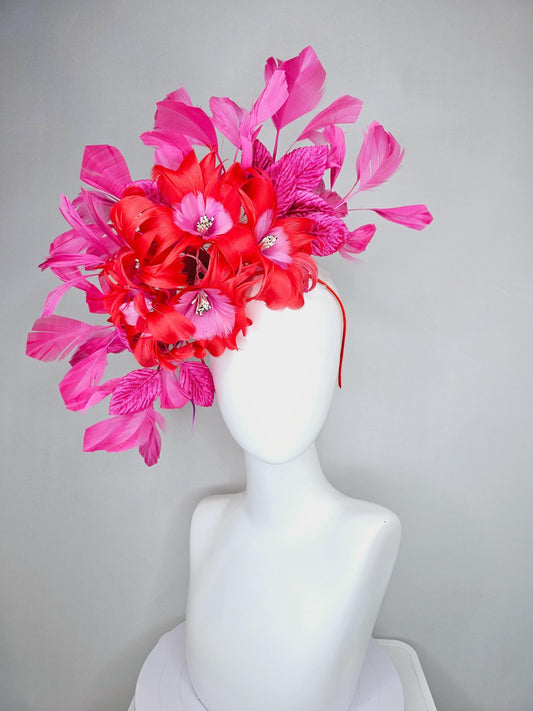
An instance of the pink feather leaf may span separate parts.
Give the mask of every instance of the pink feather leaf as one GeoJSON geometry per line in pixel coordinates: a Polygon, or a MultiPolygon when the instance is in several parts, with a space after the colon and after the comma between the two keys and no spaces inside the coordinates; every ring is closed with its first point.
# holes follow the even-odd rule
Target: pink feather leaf
{"type": "Polygon", "coordinates": [[[374,121],[370,125],[364,137],[362,145],[356,160],[357,179],[359,183],[358,192],[375,188],[389,179],[400,166],[404,153],[401,147],[391,134],[386,131],[379,123],[374,121]]]}
{"type": "Polygon", "coordinates": [[[160,371],[146,368],[132,371],[120,379],[114,391],[110,404],[109,411],[111,415],[121,415],[133,413],[145,409],[151,405],[159,395],[161,391],[161,382],[160,371]]]}
{"type": "Polygon", "coordinates": [[[310,146],[298,148],[285,155],[270,168],[269,174],[274,185],[278,202],[278,211],[281,216],[288,211],[294,199],[295,193],[302,190],[312,191],[318,186],[326,169],[328,150],[326,146],[310,146]]]}
{"type": "Polygon", "coordinates": [[[313,221],[311,232],[314,238],[312,242],[312,254],[320,256],[325,256],[335,253],[345,242],[349,235],[348,229],[343,221],[333,214],[328,214],[317,212],[308,215],[313,221]]]}
{"type": "Polygon", "coordinates": [[[76,320],[60,316],[55,315],[37,319],[32,327],[32,331],[28,334],[26,352],[28,356],[47,362],[63,359],[77,346],[82,344],[93,335],[108,329],[108,326],[95,326],[76,320]]]}
{"type": "Polygon", "coordinates": [[[348,95],[345,95],[340,97],[314,117],[299,136],[297,140],[303,140],[310,137],[310,134],[327,126],[332,125],[351,123],[355,123],[360,113],[363,102],[359,99],[348,95]]]}
{"type": "Polygon", "coordinates": [[[127,163],[118,149],[109,145],[93,145],[85,147],[80,175],[80,179],[87,184],[113,196],[120,198],[126,188],[131,182],[131,178],[127,163]]]}
{"type": "Polygon", "coordinates": [[[384,218],[395,223],[420,231],[433,221],[433,217],[424,204],[420,205],[412,205],[394,208],[380,209],[382,208],[370,208],[375,212],[384,218]]]}
{"type": "Polygon", "coordinates": [[[322,97],[326,75],[325,71],[312,47],[308,46],[297,57],[284,61],[276,60],[272,57],[268,59],[265,68],[265,78],[267,82],[276,70],[284,70],[286,76],[288,92],[288,97],[286,101],[273,117],[273,123],[278,131],[285,126],[316,107],[322,97]]]}
{"type": "Polygon", "coordinates": [[[253,166],[262,170],[267,170],[272,165],[273,161],[272,156],[266,147],[258,140],[253,141],[253,166]]]}
{"type": "Polygon", "coordinates": [[[178,383],[180,388],[194,404],[208,407],[213,405],[215,388],[211,372],[208,367],[204,363],[193,361],[186,361],[180,365],[178,383]]]}

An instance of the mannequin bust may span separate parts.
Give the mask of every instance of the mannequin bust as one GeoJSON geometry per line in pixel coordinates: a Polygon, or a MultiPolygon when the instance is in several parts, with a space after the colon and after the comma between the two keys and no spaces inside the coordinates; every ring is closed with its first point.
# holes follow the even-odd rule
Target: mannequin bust
{"type": "Polygon", "coordinates": [[[246,490],[236,494],[211,496],[201,501],[192,517],[190,547],[190,580],[186,619],[186,645],[189,673],[195,692],[209,711],[348,711],[378,612],[395,562],[400,538],[400,523],[394,514],[378,505],[353,499],[332,488],[322,471],[314,442],[326,418],[337,376],[342,326],[340,310],[333,297],[321,284],[306,295],[303,309],[271,311],[260,301],[250,303],[252,325],[236,351],[228,351],[211,361],[220,410],[232,435],[244,450],[247,480],[246,490]]]}

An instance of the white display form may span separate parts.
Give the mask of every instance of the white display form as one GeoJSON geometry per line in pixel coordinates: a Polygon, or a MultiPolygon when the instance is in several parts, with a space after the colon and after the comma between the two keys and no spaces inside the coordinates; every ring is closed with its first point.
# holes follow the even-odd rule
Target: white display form
{"type": "MultiPolygon", "coordinates": [[[[347,711],[437,711],[417,656],[409,645],[395,640],[371,640],[362,670],[354,699],[347,711]]],[[[187,668],[185,650],[185,623],[182,623],[161,638],[146,660],[137,681],[135,699],[128,711],[205,711],[205,707],[196,696],[190,682],[187,668]]]]}

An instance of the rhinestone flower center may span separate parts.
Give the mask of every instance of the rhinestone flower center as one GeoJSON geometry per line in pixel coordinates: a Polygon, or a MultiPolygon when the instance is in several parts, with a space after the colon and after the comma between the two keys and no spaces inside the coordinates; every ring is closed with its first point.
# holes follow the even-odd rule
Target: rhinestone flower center
{"type": "Polygon", "coordinates": [[[262,250],[270,248],[276,244],[278,237],[274,234],[267,234],[261,241],[258,247],[262,250]]]}
{"type": "Polygon", "coordinates": [[[212,307],[206,294],[204,291],[200,291],[195,299],[196,303],[195,309],[195,313],[201,316],[212,308],[212,307]]]}
{"type": "Polygon", "coordinates": [[[205,235],[213,224],[214,222],[214,217],[209,217],[205,214],[197,221],[196,226],[197,232],[202,235],[205,235]]]}

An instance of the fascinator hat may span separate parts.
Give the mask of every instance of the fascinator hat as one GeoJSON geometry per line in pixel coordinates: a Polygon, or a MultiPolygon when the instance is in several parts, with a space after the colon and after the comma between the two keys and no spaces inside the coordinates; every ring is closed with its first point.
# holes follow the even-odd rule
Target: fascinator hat
{"type": "MultiPolygon", "coordinates": [[[[121,451],[136,447],[149,466],[158,461],[165,422],[160,410],[213,405],[214,383],[205,357],[237,348],[237,337],[253,326],[246,307],[251,300],[261,300],[270,309],[300,309],[305,295],[319,281],[316,258],[339,252],[347,260],[364,251],[377,229],[373,223],[351,224],[351,213],[364,215],[364,205],[349,209],[349,201],[387,181],[400,166],[404,153],[396,139],[375,121],[366,128],[355,164],[354,186],[342,197],[334,189],[345,158],[345,135],[341,125],[356,123],[363,102],[349,95],[341,96],[313,116],[283,156],[278,154],[279,133],[305,114],[315,110],[324,92],[325,72],[312,47],[307,47],[291,60],[266,60],[263,89],[249,110],[226,97],[211,97],[208,112],[194,105],[185,88],[176,89],[157,104],[153,129],[140,135],[144,144],[154,147],[154,164],[149,178],[134,180],[120,151],[111,145],[86,146],[79,177],[86,186],[72,202],[62,195],[59,208],[70,228],[54,240],[40,269],[50,269],[61,283],[49,293],[28,337],[27,354],[44,362],[69,357],[70,368],[58,387],[68,410],[84,411],[109,397],[109,417],[85,431],[84,450],[121,451]],[[73,287],[83,293],[89,312],[100,316],[100,324],[87,323],[54,313],[63,295],[73,287]],[[108,359],[129,350],[133,369],[122,376],[105,380],[108,359]],[[271,150],[260,141],[261,128],[271,120],[276,136],[271,150]],[[221,156],[221,135],[234,147],[229,155],[221,156]]],[[[433,220],[424,204],[368,209],[380,217],[418,231],[433,220]]]]}

